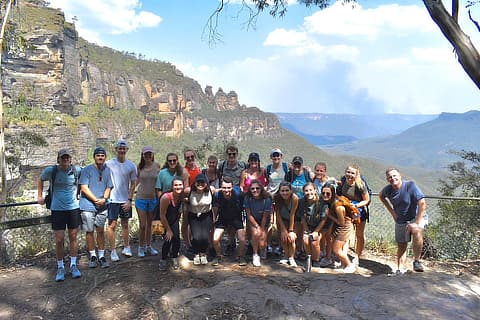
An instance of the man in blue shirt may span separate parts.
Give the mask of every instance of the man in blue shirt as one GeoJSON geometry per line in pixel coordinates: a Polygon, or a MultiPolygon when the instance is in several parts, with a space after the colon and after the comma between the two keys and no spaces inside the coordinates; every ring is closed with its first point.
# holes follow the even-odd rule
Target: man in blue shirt
{"type": "Polygon", "coordinates": [[[44,181],[50,181],[50,194],[52,198],[51,202],[52,228],[54,232],[55,244],[55,249],[57,261],[57,268],[56,281],[62,281],[65,279],[64,254],[64,248],[65,226],[68,230],[70,250],[70,270],[73,278],[80,278],[81,274],[77,266],[78,243],[77,240],[77,229],[81,222],[80,215],[79,204],[77,198],[77,192],[78,178],[81,171],[81,167],[71,165],[71,152],[66,149],[61,149],[57,155],[57,165],[51,166],[44,169],[37,182],[37,191],[38,203],[42,205],[46,203],[43,195],[44,181]]]}
{"type": "Polygon", "coordinates": [[[90,254],[89,268],[94,268],[99,264],[104,268],[108,267],[109,265],[104,255],[105,249],[105,237],[104,228],[108,213],[108,201],[113,184],[111,178],[110,170],[105,164],[107,154],[103,147],[97,147],[93,154],[95,163],[89,165],[83,169],[80,179],[81,192],[80,203],[80,207],[82,219],[82,228],[86,233],[86,241],[87,249],[90,254]],[[97,233],[98,259],[95,250],[94,229],[97,233]]]}
{"type": "Polygon", "coordinates": [[[389,184],[383,188],[379,195],[380,199],[395,221],[395,236],[397,244],[397,269],[396,274],[400,274],[405,273],[406,251],[408,243],[413,236],[413,245],[412,243],[414,258],[413,267],[416,272],[423,272],[423,267],[420,261],[420,257],[423,244],[424,216],[426,208],[426,203],[422,192],[413,181],[402,181],[402,178],[398,170],[394,168],[390,168],[386,170],[386,178],[389,184]]]}

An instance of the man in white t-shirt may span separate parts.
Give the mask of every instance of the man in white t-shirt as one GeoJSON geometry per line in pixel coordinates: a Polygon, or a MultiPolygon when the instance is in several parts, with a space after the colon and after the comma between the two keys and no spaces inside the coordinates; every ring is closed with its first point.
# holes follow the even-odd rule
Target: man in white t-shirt
{"type": "Polygon", "coordinates": [[[111,262],[119,261],[119,257],[116,251],[115,240],[115,231],[118,218],[121,218],[122,234],[123,242],[124,246],[122,252],[123,256],[131,257],[132,253],[129,244],[129,220],[132,216],[132,200],[135,190],[135,182],[137,178],[137,169],[135,164],[131,161],[126,159],[126,154],[128,150],[128,143],[124,140],[119,140],[116,145],[115,149],[117,157],[107,161],[107,165],[111,172],[111,176],[113,184],[113,188],[110,197],[110,203],[108,211],[108,238],[111,250],[111,262]]]}

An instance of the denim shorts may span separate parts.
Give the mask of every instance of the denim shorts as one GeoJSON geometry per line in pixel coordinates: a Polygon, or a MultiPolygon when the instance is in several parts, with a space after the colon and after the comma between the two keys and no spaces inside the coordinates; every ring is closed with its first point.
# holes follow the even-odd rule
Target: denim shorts
{"type": "Polygon", "coordinates": [[[158,199],[156,198],[152,199],[136,199],[135,202],[135,207],[140,210],[142,211],[149,212],[154,212],[155,208],[158,204],[158,199]]]}
{"type": "Polygon", "coordinates": [[[131,210],[125,211],[122,209],[123,203],[111,203],[109,204],[108,213],[108,219],[109,221],[113,220],[117,220],[119,217],[124,219],[126,218],[127,219],[132,218],[132,208],[129,209],[131,210]]]}

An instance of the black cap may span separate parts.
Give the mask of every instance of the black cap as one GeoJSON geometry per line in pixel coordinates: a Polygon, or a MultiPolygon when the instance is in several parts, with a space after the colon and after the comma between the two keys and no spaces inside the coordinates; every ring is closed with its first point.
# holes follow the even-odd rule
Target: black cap
{"type": "Polygon", "coordinates": [[[293,164],[298,163],[302,164],[303,166],[303,158],[300,156],[295,156],[292,161],[293,164]]]}
{"type": "Polygon", "coordinates": [[[207,183],[208,181],[208,179],[206,175],[202,174],[198,174],[195,179],[195,182],[203,182],[207,183]]]}
{"type": "Polygon", "coordinates": [[[248,161],[253,160],[255,160],[260,161],[260,157],[258,153],[254,152],[250,153],[248,157],[248,161]]]}
{"type": "Polygon", "coordinates": [[[106,156],[107,153],[106,152],[105,148],[104,148],[100,146],[96,148],[95,149],[93,153],[94,156],[98,154],[102,154],[106,156]]]}

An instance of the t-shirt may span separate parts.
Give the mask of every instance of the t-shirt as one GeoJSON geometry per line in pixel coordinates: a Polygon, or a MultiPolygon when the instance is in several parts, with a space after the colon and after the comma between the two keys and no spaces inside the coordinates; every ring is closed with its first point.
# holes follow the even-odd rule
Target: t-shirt
{"type": "MultiPolygon", "coordinates": [[[[82,170],[79,182],[80,185],[87,185],[90,191],[98,198],[102,198],[104,195],[104,191],[108,188],[113,188],[113,183],[111,179],[111,173],[109,168],[105,165],[99,170],[95,164],[91,164],[86,167],[82,170]]],[[[97,208],[92,201],[87,198],[83,193],[81,193],[80,202],[80,209],[83,211],[97,212],[97,210],[105,210],[105,208],[97,208]]]]}
{"type": "Polygon", "coordinates": [[[176,171],[172,172],[170,172],[169,168],[165,168],[161,169],[157,177],[155,188],[159,190],[163,193],[169,191],[171,191],[172,187],[172,183],[173,179],[176,175],[176,171]]]}
{"type": "Polygon", "coordinates": [[[359,202],[363,200],[364,199],[358,197],[361,193],[362,195],[368,192],[364,186],[360,188],[355,185],[357,184],[355,184],[351,186],[346,183],[343,183],[340,190],[340,195],[346,196],[350,200],[359,202]]]}
{"type": "Polygon", "coordinates": [[[275,169],[272,165],[272,168],[268,178],[269,181],[266,190],[271,194],[277,193],[280,183],[285,180],[285,176],[286,174],[283,168],[282,164],[280,164],[279,168],[275,169]]]}
{"type": "MultiPolygon", "coordinates": [[[[271,211],[272,205],[272,201],[270,197],[263,199],[255,199],[248,196],[244,198],[244,208],[246,209],[250,209],[250,211],[252,215],[258,223],[260,223],[263,217],[264,212],[266,212],[270,213],[271,211]]],[[[268,216],[267,221],[269,221],[270,217],[269,218],[268,216]]]]}
{"type": "Polygon", "coordinates": [[[221,176],[227,176],[231,178],[234,186],[239,184],[242,171],[246,168],[246,164],[242,161],[237,161],[236,165],[234,167],[230,168],[228,165],[228,161],[224,159],[219,165],[218,169],[221,176]]]}
{"type": "Polygon", "coordinates": [[[138,177],[137,183],[138,185],[136,197],[138,199],[155,199],[156,197],[155,185],[160,169],[160,165],[156,162],[154,162],[151,167],[142,169],[138,171],[138,177]]]}
{"type": "Polygon", "coordinates": [[[418,201],[424,198],[425,196],[413,181],[404,180],[399,190],[394,189],[391,185],[388,185],[382,189],[381,193],[384,197],[389,199],[393,206],[394,210],[398,216],[396,223],[406,223],[416,218],[417,211],[418,207],[418,201]]]}
{"type": "Polygon", "coordinates": [[[201,173],[201,169],[196,165],[195,164],[193,168],[189,168],[188,166],[185,166],[186,172],[187,170],[189,177],[189,181],[191,187],[194,184],[195,180],[195,178],[201,173]]]}
{"type": "Polygon", "coordinates": [[[306,203],[305,198],[301,202],[301,206],[305,220],[308,226],[314,228],[318,226],[322,220],[326,219],[326,211],[328,207],[328,204],[322,201],[314,202],[310,204],[306,203]]]}
{"type": "Polygon", "coordinates": [[[137,170],[136,166],[133,162],[129,160],[125,160],[124,162],[120,162],[115,158],[107,161],[106,163],[111,172],[111,176],[114,188],[113,186],[110,198],[112,203],[124,203],[129,200],[130,192],[130,188],[131,184],[135,182],[137,178],[137,170]]]}
{"type": "Polygon", "coordinates": [[[230,198],[225,198],[222,192],[217,192],[215,195],[215,199],[214,206],[218,208],[218,221],[231,221],[237,219],[242,219],[243,202],[243,198],[241,194],[236,192],[232,191],[232,194],[230,198]]]}
{"type": "Polygon", "coordinates": [[[291,183],[293,193],[297,195],[300,198],[298,199],[302,199],[304,198],[303,187],[307,182],[307,181],[303,172],[300,175],[296,176],[294,176],[293,180],[291,183]]]}
{"type": "MultiPolygon", "coordinates": [[[[78,178],[81,174],[81,169],[79,166],[75,166],[75,170],[71,165],[64,172],[59,165],[57,168],[53,185],[53,193],[52,197],[51,210],[60,211],[74,210],[79,208],[79,203],[77,199],[77,185],[76,176],[78,178]]],[[[55,166],[50,166],[44,169],[40,177],[42,181],[47,181],[51,179],[55,166]]]]}

